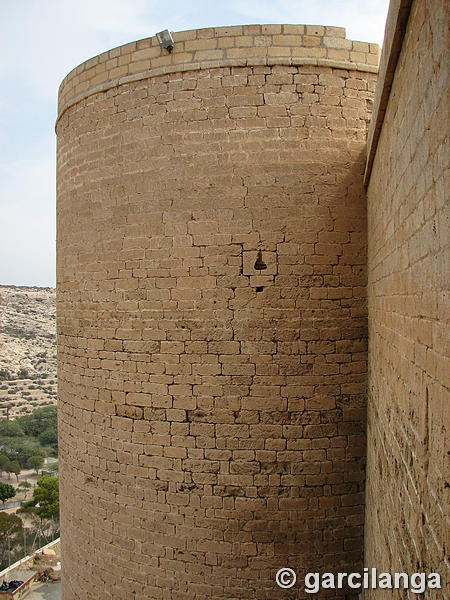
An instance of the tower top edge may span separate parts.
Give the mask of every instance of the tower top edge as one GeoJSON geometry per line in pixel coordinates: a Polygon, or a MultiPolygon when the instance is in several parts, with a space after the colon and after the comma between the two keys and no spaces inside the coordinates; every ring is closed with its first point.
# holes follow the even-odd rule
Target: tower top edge
{"type": "Polygon", "coordinates": [[[60,85],[58,97],[58,118],[71,105],[92,94],[126,82],[170,73],[219,67],[236,66],[298,65],[307,64],[373,72],[377,73],[380,53],[379,45],[372,43],[348,40],[345,28],[332,26],[292,24],[268,24],[264,25],[242,25],[215,27],[172,32],[173,47],[169,50],[160,46],[156,35],[119,46],[86,60],[69,72],[60,85]]]}

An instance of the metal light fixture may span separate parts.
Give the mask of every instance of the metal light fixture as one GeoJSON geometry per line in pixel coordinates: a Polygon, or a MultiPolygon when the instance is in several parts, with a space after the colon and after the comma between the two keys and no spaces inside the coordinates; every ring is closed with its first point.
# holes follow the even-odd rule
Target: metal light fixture
{"type": "Polygon", "coordinates": [[[172,35],[169,30],[166,29],[156,34],[157,39],[161,48],[165,49],[170,53],[172,52],[174,45],[174,41],[172,35]]]}

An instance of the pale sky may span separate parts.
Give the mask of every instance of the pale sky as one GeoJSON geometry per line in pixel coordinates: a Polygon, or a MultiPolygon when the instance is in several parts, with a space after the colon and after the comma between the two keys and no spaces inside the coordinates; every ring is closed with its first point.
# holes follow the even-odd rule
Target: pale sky
{"type": "Polygon", "coordinates": [[[0,284],[55,286],[55,124],[58,86],[68,72],[83,61],[104,51],[128,42],[152,36],[165,28],[175,31],[215,26],[288,23],[338,26],[346,28],[348,39],[382,44],[389,0],[201,0],[0,0],[0,284]]]}

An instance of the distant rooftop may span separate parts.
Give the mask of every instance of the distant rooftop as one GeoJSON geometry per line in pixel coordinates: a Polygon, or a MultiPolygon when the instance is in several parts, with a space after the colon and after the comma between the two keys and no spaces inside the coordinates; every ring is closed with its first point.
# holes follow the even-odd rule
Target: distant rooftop
{"type": "MultiPolygon", "coordinates": [[[[26,581],[46,568],[54,566],[60,560],[59,551],[60,540],[58,538],[37,551],[32,555],[26,557],[15,563],[0,573],[0,584],[4,581],[9,582],[15,580],[26,581]],[[47,556],[42,554],[46,550],[55,553],[47,556]],[[39,556],[35,560],[36,555],[39,556]]],[[[62,594],[60,581],[47,582],[49,583],[34,582],[30,593],[25,596],[26,600],[61,600],[62,594]]],[[[4,593],[5,598],[8,598],[8,594],[4,593]]],[[[3,594],[0,593],[0,600],[2,599],[3,594]]]]}
{"type": "Polygon", "coordinates": [[[39,584],[33,589],[30,595],[25,598],[28,600],[61,600],[62,596],[61,587],[61,582],[54,582],[49,584],[45,583],[39,584]]]}

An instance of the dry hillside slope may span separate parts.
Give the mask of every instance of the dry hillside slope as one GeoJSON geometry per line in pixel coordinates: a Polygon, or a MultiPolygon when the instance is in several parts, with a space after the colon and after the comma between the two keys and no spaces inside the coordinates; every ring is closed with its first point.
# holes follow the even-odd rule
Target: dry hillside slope
{"type": "Polygon", "coordinates": [[[4,286],[0,285],[0,416],[6,416],[7,408],[11,417],[28,412],[41,405],[56,403],[57,396],[56,387],[56,335],[55,312],[55,290],[51,288],[4,286]]]}

